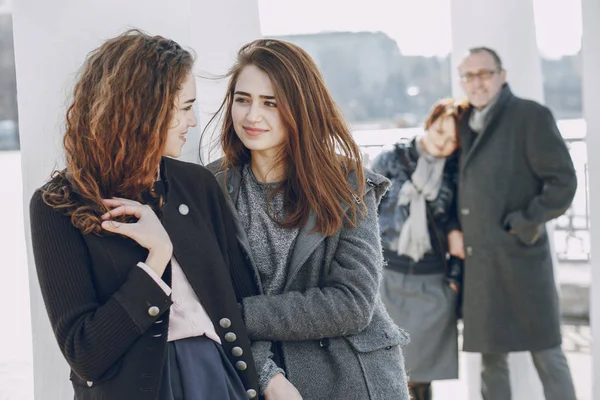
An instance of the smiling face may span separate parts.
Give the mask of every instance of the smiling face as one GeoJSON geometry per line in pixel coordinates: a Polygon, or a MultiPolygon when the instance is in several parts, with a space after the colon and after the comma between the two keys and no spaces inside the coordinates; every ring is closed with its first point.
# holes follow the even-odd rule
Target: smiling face
{"type": "Polygon", "coordinates": [[[459,67],[459,72],[461,79],[461,86],[467,96],[470,103],[478,109],[482,109],[490,103],[500,91],[506,80],[506,71],[498,66],[492,55],[485,51],[480,51],[468,55],[462,62],[459,67]]]}
{"type": "Polygon", "coordinates": [[[457,134],[455,120],[449,116],[442,116],[432,123],[421,142],[426,152],[435,157],[448,157],[457,149],[457,134]]]}
{"type": "Polygon", "coordinates": [[[189,128],[197,125],[197,121],[193,109],[193,104],[196,98],[196,84],[193,74],[190,72],[183,83],[175,102],[175,106],[171,123],[167,134],[167,138],[163,154],[167,156],[176,158],[180,156],[182,148],[186,141],[186,135],[189,128]]]}
{"type": "Polygon", "coordinates": [[[259,152],[270,157],[275,156],[286,140],[287,136],[277,104],[271,80],[265,72],[253,65],[247,65],[239,74],[234,91],[234,96],[231,108],[231,113],[234,130],[244,146],[252,152],[259,152]]]}

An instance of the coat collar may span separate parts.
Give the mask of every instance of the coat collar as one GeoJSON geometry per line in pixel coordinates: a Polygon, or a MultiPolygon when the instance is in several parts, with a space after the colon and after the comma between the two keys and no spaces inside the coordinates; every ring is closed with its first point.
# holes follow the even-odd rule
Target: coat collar
{"type": "MultiPolygon", "coordinates": [[[[220,186],[226,194],[227,202],[236,222],[238,239],[249,257],[254,267],[256,276],[259,276],[250,249],[250,245],[245,231],[240,222],[235,205],[238,196],[241,183],[241,175],[242,167],[222,168],[222,160],[217,160],[206,167],[214,173],[220,186]]],[[[319,245],[326,237],[323,233],[314,230],[317,221],[315,212],[311,212],[305,225],[301,227],[295,243],[290,262],[286,289],[300,269],[319,245]]],[[[364,167],[365,187],[365,194],[375,190],[377,204],[389,188],[390,182],[387,178],[364,167]]],[[[353,170],[347,180],[354,189],[358,189],[358,183],[357,174],[353,170]]],[[[344,211],[349,210],[349,204],[343,204],[344,211]]],[[[360,204],[364,200],[356,198],[355,201],[360,204]]],[[[262,293],[262,287],[259,281],[259,286],[262,293]]]]}
{"type": "Polygon", "coordinates": [[[506,107],[515,96],[513,94],[508,84],[504,84],[491,110],[487,121],[484,126],[483,130],[478,134],[474,134],[469,125],[469,121],[474,108],[471,104],[462,119],[459,128],[464,156],[461,169],[465,167],[476,151],[488,138],[490,134],[496,127],[506,107]]]}
{"type": "Polygon", "coordinates": [[[264,293],[262,283],[259,279],[260,275],[256,267],[256,263],[250,248],[250,243],[245,230],[242,225],[235,205],[239,194],[239,190],[241,185],[242,171],[242,167],[233,167],[225,169],[223,165],[223,159],[219,159],[206,166],[214,175],[225,196],[227,206],[234,220],[236,229],[236,237],[241,247],[253,266],[253,270],[260,293],[264,293]]]}
{"type": "MultiPolygon", "coordinates": [[[[153,187],[153,191],[160,196],[163,200],[163,204],[167,203],[170,185],[169,180],[167,164],[168,163],[167,158],[163,156],[160,163],[158,173],[158,179],[154,182],[153,187]]],[[[155,210],[159,210],[158,198],[153,196],[147,191],[142,194],[143,200],[148,204],[152,206],[155,210]]]]}

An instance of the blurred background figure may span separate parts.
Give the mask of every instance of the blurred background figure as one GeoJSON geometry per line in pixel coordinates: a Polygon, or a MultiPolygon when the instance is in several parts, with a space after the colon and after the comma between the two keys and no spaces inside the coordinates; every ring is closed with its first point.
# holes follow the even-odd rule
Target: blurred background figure
{"type": "Polygon", "coordinates": [[[464,248],[457,220],[455,202],[457,183],[459,144],[457,129],[463,106],[448,98],[434,105],[425,123],[425,132],[409,141],[397,143],[392,150],[383,152],[373,161],[372,169],[391,180],[392,186],[380,203],[379,212],[385,267],[381,290],[382,299],[395,323],[409,333],[411,340],[405,351],[406,366],[409,374],[411,396],[415,400],[428,400],[432,398],[431,381],[458,378],[458,360],[457,315],[462,278],[462,259],[464,255],[464,248]]]}
{"type": "Polygon", "coordinates": [[[576,400],[569,368],[561,347],[560,314],[552,259],[545,223],[562,215],[569,208],[577,188],[576,174],[568,149],[548,108],[530,100],[525,100],[513,95],[506,81],[506,72],[497,53],[487,47],[471,48],[459,66],[462,87],[468,98],[470,105],[460,125],[459,134],[463,149],[460,161],[458,208],[466,248],[464,290],[464,334],[463,351],[482,353],[482,395],[484,400],[503,400],[512,398],[507,357],[509,352],[530,351],[547,400],[576,400]]]}

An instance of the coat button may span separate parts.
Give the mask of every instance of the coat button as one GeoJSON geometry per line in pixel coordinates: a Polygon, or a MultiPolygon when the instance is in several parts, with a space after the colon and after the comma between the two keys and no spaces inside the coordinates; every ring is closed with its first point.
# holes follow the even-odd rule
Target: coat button
{"type": "Polygon", "coordinates": [[[219,322],[219,323],[221,327],[226,329],[230,327],[231,326],[231,322],[230,319],[226,318],[222,318],[219,322]]]}
{"type": "Polygon", "coordinates": [[[469,255],[470,257],[473,253],[473,248],[470,246],[469,245],[466,249],[468,257],[469,255]]]}
{"type": "Polygon", "coordinates": [[[179,210],[180,214],[185,215],[187,215],[189,212],[189,208],[186,204],[182,204],[179,206],[179,210]]]}
{"type": "Polygon", "coordinates": [[[236,362],[236,368],[240,371],[245,371],[247,368],[247,364],[243,361],[240,361],[236,362]]]}
{"type": "Polygon", "coordinates": [[[236,334],[232,332],[227,332],[224,337],[226,341],[231,343],[237,340],[237,338],[236,334]]]}
{"type": "Polygon", "coordinates": [[[243,354],[243,349],[240,347],[237,346],[232,348],[231,353],[236,357],[241,357],[243,354]]]}
{"type": "Polygon", "coordinates": [[[148,309],[148,313],[151,317],[155,317],[159,315],[160,313],[160,309],[156,306],[152,306],[148,309]]]}
{"type": "Polygon", "coordinates": [[[462,208],[461,210],[461,214],[467,216],[465,215],[469,215],[470,214],[470,210],[467,208],[462,208]]]}
{"type": "Polygon", "coordinates": [[[228,186],[227,184],[227,190],[229,194],[232,194],[233,192],[233,185],[229,184],[228,186]]]}
{"type": "Polygon", "coordinates": [[[87,386],[91,388],[92,387],[94,383],[92,381],[88,381],[86,382],[87,386]]]}
{"type": "Polygon", "coordinates": [[[330,345],[330,339],[328,338],[324,338],[319,341],[319,344],[321,348],[328,348],[330,345]]]}
{"type": "Polygon", "coordinates": [[[257,392],[253,389],[249,389],[248,391],[247,389],[248,398],[251,399],[255,399],[257,395],[257,392]]]}

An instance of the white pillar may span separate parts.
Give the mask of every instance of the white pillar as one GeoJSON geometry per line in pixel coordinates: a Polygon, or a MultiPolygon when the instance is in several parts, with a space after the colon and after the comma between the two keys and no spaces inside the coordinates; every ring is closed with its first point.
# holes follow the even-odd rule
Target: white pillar
{"type": "MultiPolygon", "coordinates": [[[[452,52],[453,95],[457,97],[465,97],[460,87],[457,67],[466,50],[471,47],[482,46],[490,47],[498,52],[507,71],[507,79],[514,93],[518,96],[543,102],[543,89],[541,63],[536,38],[533,4],[533,0],[451,0],[452,52]]],[[[544,398],[539,378],[528,353],[512,353],[509,360],[511,385],[513,389],[513,400],[536,400],[544,398]]],[[[480,399],[480,359],[478,355],[469,354],[467,358],[468,368],[469,400],[480,399]]]]}
{"type": "MultiPolygon", "coordinates": [[[[55,166],[62,166],[61,138],[65,109],[77,71],[83,62],[87,53],[98,46],[104,40],[118,34],[131,27],[139,28],[151,34],[159,34],[175,40],[184,46],[194,49],[197,54],[197,74],[222,74],[232,63],[236,50],[244,43],[260,36],[257,0],[229,0],[225,2],[214,0],[128,0],[79,1],[73,0],[20,0],[14,3],[13,15],[23,180],[23,192],[26,211],[33,191],[45,181],[55,166]]],[[[59,351],[50,327],[38,286],[31,249],[28,211],[24,215],[26,230],[29,264],[31,312],[33,335],[35,398],[53,400],[73,398],[68,377],[68,367],[59,351]]],[[[213,105],[224,95],[225,82],[214,84],[199,80],[198,93],[200,107],[204,113],[214,111],[213,105]]],[[[190,136],[189,145],[184,151],[186,159],[196,161],[200,126],[190,136]]],[[[206,122],[206,114],[200,113],[201,125],[206,122]]]]}
{"type": "MultiPolygon", "coordinates": [[[[600,146],[600,74],[600,27],[597,22],[600,18],[600,0],[582,0],[582,15],[583,37],[582,46],[583,68],[583,95],[584,115],[587,127],[586,141],[588,152],[588,168],[590,172],[589,181],[591,204],[597,204],[600,197],[600,159],[597,155],[597,150],[600,146]]],[[[591,212],[592,282],[591,289],[591,320],[593,340],[592,369],[592,399],[600,399],[600,253],[593,250],[600,248],[600,209],[596,206],[591,212]]]]}

